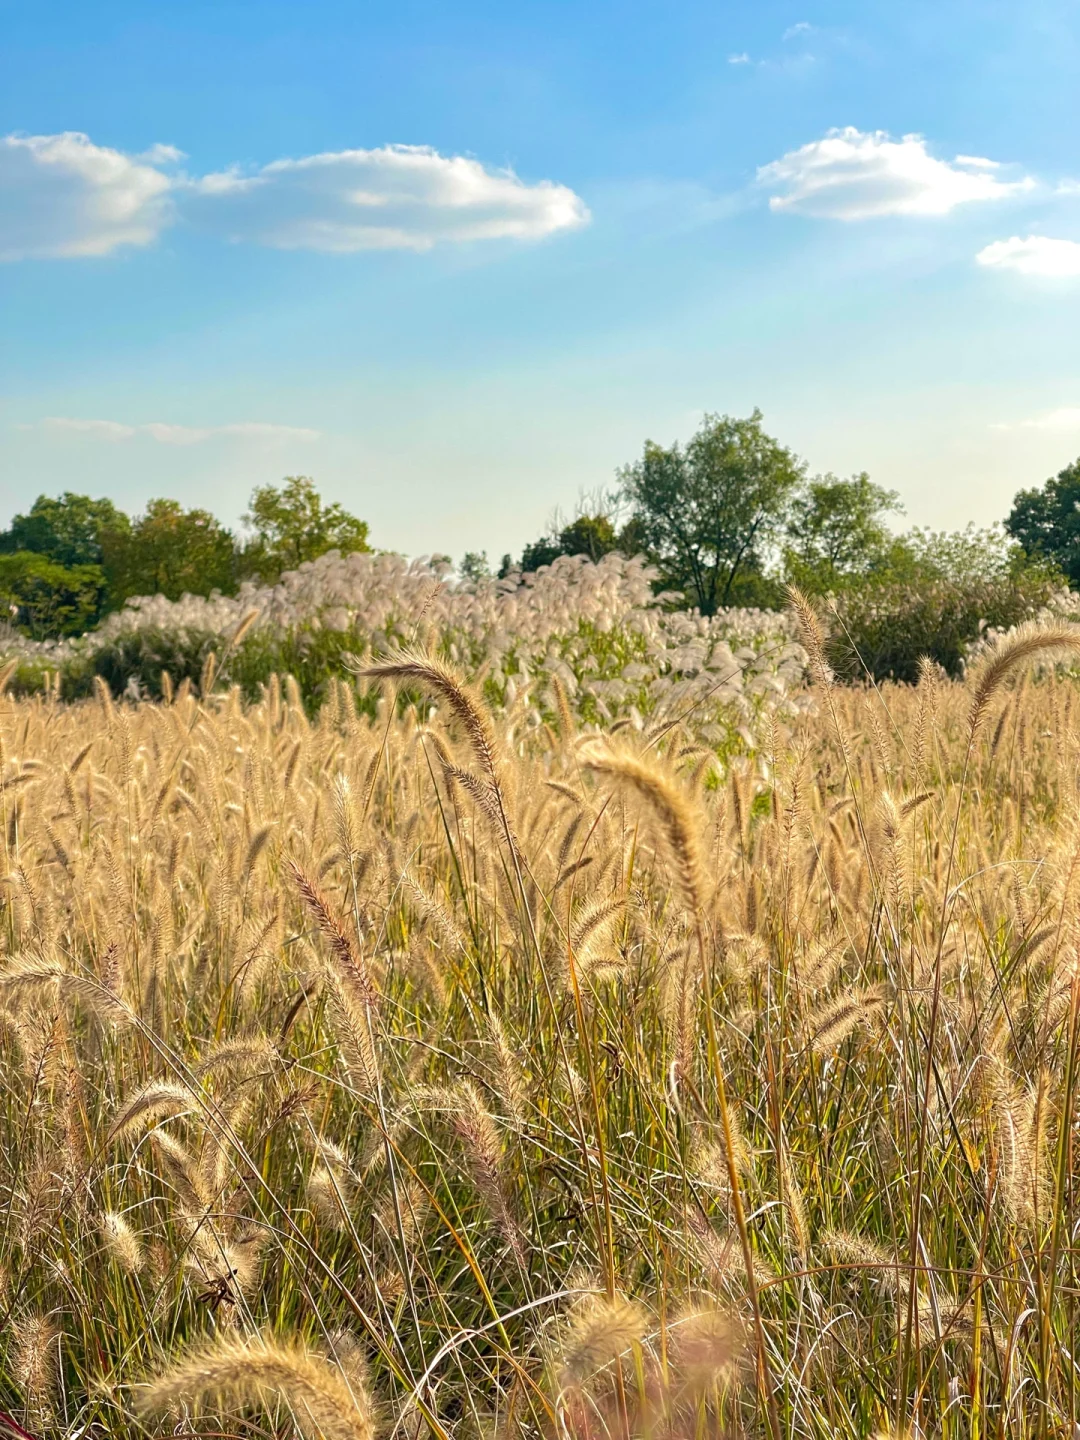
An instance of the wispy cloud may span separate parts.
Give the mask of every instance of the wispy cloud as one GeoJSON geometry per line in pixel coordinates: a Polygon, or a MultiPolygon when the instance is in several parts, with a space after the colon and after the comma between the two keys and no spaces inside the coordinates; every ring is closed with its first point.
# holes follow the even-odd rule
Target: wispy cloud
{"type": "Polygon", "coordinates": [[[788,41],[802,34],[806,34],[812,32],[814,27],[810,22],[804,21],[800,21],[788,27],[783,33],[781,37],[783,41],[788,41]]]}
{"type": "Polygon", "coordinates": [[[730,54],[727,62],[731,65],[747,65],[751,64],[751,58],[748,53],[744,52],[730,54]]]}
{"type": "Polygon", "coordinates": [[[759,183],[772,191],[770,209],[852,222],[890,215],[939,216],[967,202],[1001,200],[1033,188],[1035,182],[1027,177],[1012,181],[999,178],[1000,164],[982,157],[958,156],[950,162],[932,156],[923,137],[913,134],[895,139],[884,131],[862,132],[853,127],[830,130],[825,137],[790,152],[757,170],[759,183]]]}
{"type": "Polygon", "coordinates": [[[41,427],[49,431],[114,442],[128,441],[141,436],[162,444],[184,446],[220,438],[255,441],[274,445],[298,441],[316,441],[322,433],[314,429],[259,422],[241,422],[205,427],[196,427],[159,422],[132,425],[110,420],[61,417],[48,417],[41,422],[41,427]]]}
{"type": "Polygon", "coordinates": [[[980,250],[976,256],[976,262],[984,267],[1012,270],[1024,275],[1057,278],[1080,277],[1080,242],[1043,236],[1030,235],[1024,238],[1017,236],[993,242],[980,250]]]}
{"type": "Polygon", "coordinates": [[[108,255],[122,246],[145,246],[180,220],[224,238],[280,248],[341,252],[396,248],[424,251],[441,242],[536,239],[588,223],[589,210],[571,188],[551,181],[525,182],[509,169],[491,169],[469,156],[444,156],[429,147],[397,145],[326,153],[277,161],[251,170],[235,167],[197,178],[174,170],[184,155],[172,145],[156,145],[136,156],[96,145],[84,134],[0,137],[0,260],[108,255]]]}
{"type": "Polygon", "coordinates": [[[1058,408],[1034,417],[1012,422],[998,422],[991,425],[991,429],[1003,431],[1032,430],[1050,432],[1068,432],[1080,430],[1080,406],[1058,408]]]}

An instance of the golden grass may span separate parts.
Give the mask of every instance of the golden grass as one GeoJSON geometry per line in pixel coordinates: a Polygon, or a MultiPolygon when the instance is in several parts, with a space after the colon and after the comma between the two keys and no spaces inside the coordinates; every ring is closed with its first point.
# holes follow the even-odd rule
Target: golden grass
{"type": "Polygon", "coordinates": [[[514,714],[492,717],[461,674],[420,651],[395,655],[358,682],[424,692],[422,705],[386,704],[369,727],[340,687],[314,717],[275,682],[260,705],[181,689],[167,706],[0,700],[0,1404],[34,1435],[236,1434],[374,1437],[872,1436],[1037,1437],[1066,1434],[1077,1416],[1076,1097],[1080,1019],[1080,718],[1074,681],[1025,667],[1075,647],[1074,633],[1021,631],[989,654],[966,687],[925,672],[918,690],[846,691],[818,664],[814,703],[748,756],[714,756],[687,717],[657,734],[580,732],[556,693],[557,727],[528,731],[514,714]]]}

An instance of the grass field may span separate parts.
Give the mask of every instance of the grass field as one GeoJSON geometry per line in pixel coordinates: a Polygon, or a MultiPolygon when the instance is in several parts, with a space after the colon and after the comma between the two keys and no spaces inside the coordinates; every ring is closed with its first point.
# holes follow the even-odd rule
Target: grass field
{"type": "Polygon", "coordinates": [[[654,729],[582,730],[555,681],[550,724],[523,727],[513,707],[493,717],[460,677],[424,655],[396,655],[358,683],[385,695],[373,721],[357,714],[351,681],[309,716],[295,686],[272,684],[260,704],[186,685],[165,704],[0,699],[0,1167],[0,1406],[32,1436],[233,1435],[488,1440],[514,1436],[1071,1436],[1078,1409],[1075,1119],[1080,1009],[1080,716],[1075,682],[1032,663],[1077,647],[1074,631],[1020,632],[997,643],[963,685],[925,674],[918,688],[846,689],[829,684],[809,628],[813,702],[760,725],[754,754],[720,764],[687,711],[654,729]]]}

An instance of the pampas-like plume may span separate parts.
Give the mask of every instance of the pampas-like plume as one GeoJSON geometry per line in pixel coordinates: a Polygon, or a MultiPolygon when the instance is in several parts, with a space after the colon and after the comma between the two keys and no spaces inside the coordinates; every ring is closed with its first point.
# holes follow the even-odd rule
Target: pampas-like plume
{"type": "Polygon", "coordinates": [[[511,1047],[501,1019],[493,1010],[486,1019],[495,1053],[499,1084],[496,1092],[506,1112],[514,1122],[519,1133],[525,1131],[527,1095],[519,1057],[511,1047]]]}
{"type": "Polygon", "coordinates": [[[193,1076],[200,1077],[213,1073],[224,1072],[231,1077],[252,1075],[260,1071],[273,1071],[281,1060],[277,1046],[271,1037],[265,1035],[237,1036],[217,1044],[200,1060],[191,1067],[193,1076]]]}
{"type": "Polygon", "coordinates": [[[483,702],[458,671],[438,658],[420,650],[400,649],[358,672],[364,677],[375,679],[392,679],[415,683],[443,699],[459,721],[480,766],[493,788],[499,789],[497,744],[492,726],[483,702]]]}
{"type": "Polygon", "coordinates": [[[145,1255],[140,1241],[122,1214],[109,1210],[102,1216],[101,1225],[102,1241],[109,1256],[124,1270],[131,1274],[138,1274],[146,1265],[145,1255]]]}
{"type": "Polygon", "coordinates": [[[12,958],[0,975],[0,995],[10,996],[13,1001],[24,995],[37,995],[48,991],[70,1003],[78,1002],[99,1021],[125,1025],[131,1021],[130,1013],[112,990],[90,977],[71,973],[55,962],[17,956],[12,958]]]}
{"type": "Polygon", "coordinates": [[[817,613],[809,598],[796,586],[787,586],[787,594],[800,628],[803,644],[810,661],[811,672],[815,680],[823,686],[830,686],[836,682],[833,672],[826,658],[824,633],[817,613]]]}
{"type": "Polygon", "coordinates": [[[657,765],[630,751],[610,749],[595,745],[582,750],[583,763],[599,773],[608,775],[637,793],[646,803],[658,823],[676,870],[676,875],[687,907],[695,914],[702,912],[704,901],[704,870],[700,841],[703,826],[691,802],[680,786],[657,765]]]}
{"type": "Polygon", "coordinates": [[[407,883],[421,915],[442,942],[453,952],[465,953],[467,949],[466,938],[453,915],[444,903],[424,889],[411,873],[407,877],[407,883]]]}
{"type": "Polygon", "coordinates": [[[991,699],[1011,672],[1020,664],[1038,654],[1050,651],[1067,651],[1080,654],[1080,626],[1045,626],[1030,621],[1015,628],[997,641],[979,670],[968,716],[969,734],[973,740],[984,721],[991,699]]]}
{"type": "Polygon", "coordinates": [[[711,1306],[683,1311],[668,1327],[673,1365],[686,1398],[697,1396],[729,1378],[740,1357],[744,1343],[743,1331],[731,1312],[711,1306]]]}
{"type": "Polygon", "coordinates": [[[835,1050],[845,1038],[857,1029],[868,1026],[885,1005],[885,994],[880,988],[870,988],[843,995],[821,1006],[808,1016],[806,1022],[810,1048],[819,1056],[835,1050]]]}
{"type": "Polygon", "coordinates": [[[477,1190],[519,1261],[524,1259],[524,1248],[520,1230],[511,1209],[508,1193],[502,1144],[492,1118],[475,1087],[468,1081],[460,1081],[454,1089],[455,1104],[452,1114],[453,1125],[462,1141],[469,1170],[477,1190]]]}
{"type": "Polygon", "coordinates": [[[305,906],[328,941],[330,950],[337,963],[339,974],[356,988],[367,1006],[374,1007],[377,1001],[377,994],[367,966],[356,953],[343,925],[336,915],[329,901],[295,861],[289,861],[289,868],[305,906]]]}
{"type": "Polygon", "coordinates": [[[605,1367],[627,1354],[644,1336],[647,1326],[647,1318],[641,1306],[623,1295],[617,1293],[612,1297],[591,1295],[579,1301],[571,1313],[570,1322],[559,1352],[560,1380],[564,1387],[578,1386],[592,1378],[605,1367]]]}
{"type": "Polygon", "coordinates": [[[208,1402],[226,1405],[256,1404],[266,1408],[279,1401],[289,1405],[300,1432],[313,1440],[372,1440],[374,1423],[365,1398],[327,1358],[295,1341],[281,1341],[266,1335],[255,1339],[220,1338],[216,1342],[189,1350],[162,1374],[144,1384],[137,1406],[143,1415],[184,1406],[196,1407],[208,1402]]]}
{"type": "Polygon", "coordinates": [[[59,1368],[59,1332],[51,1320],[42,1315],[33,1314],[14,1325],[12,1330],[14,1343],[12,1370],[13,1377],[26,1399],[27,1424],[44,1428],[51,1425],[52,1398],[55,1391],[59,1368]]]}
{"type": "Polygon", "coordinates": [[[176,1083],[164,1081],[155,1081],[146,1085],[122,1105],[116,1114],[109,1132],[109,1140],[116,1140],[139,1124],[149,1124],[166,1117],[171,1118],[195,1108],[196,1098],[191,1091],[176,1083]]]}

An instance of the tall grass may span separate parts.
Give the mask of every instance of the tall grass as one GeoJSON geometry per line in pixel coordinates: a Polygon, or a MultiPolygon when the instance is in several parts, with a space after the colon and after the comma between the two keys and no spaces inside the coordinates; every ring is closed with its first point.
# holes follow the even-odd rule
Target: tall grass
{"type": "Polygon", "coordinates": [[[258,704],[184,684],[166,704],[0,699],[0,1406],[31,1436],[235,1435],[389,1437],[870,1436],[1066,1436],[1078,1417],[1075,1121],[1080,1013],[1080,719],[1074,681],[1029,671],[1040,655],[1074,648],[1074,631],[999,640],[966,686],[925,669],[918,688],[840,689],[820,656],[810,702],[763,720],[753,756],[719,763],[690,708],[646,730],[588,728],[557,695],[547,721],[524,725],[513,703],[494,715],[454,668],[417,650],[390,656],[307,715],[295,685],[273,681],[258,704]]]}

